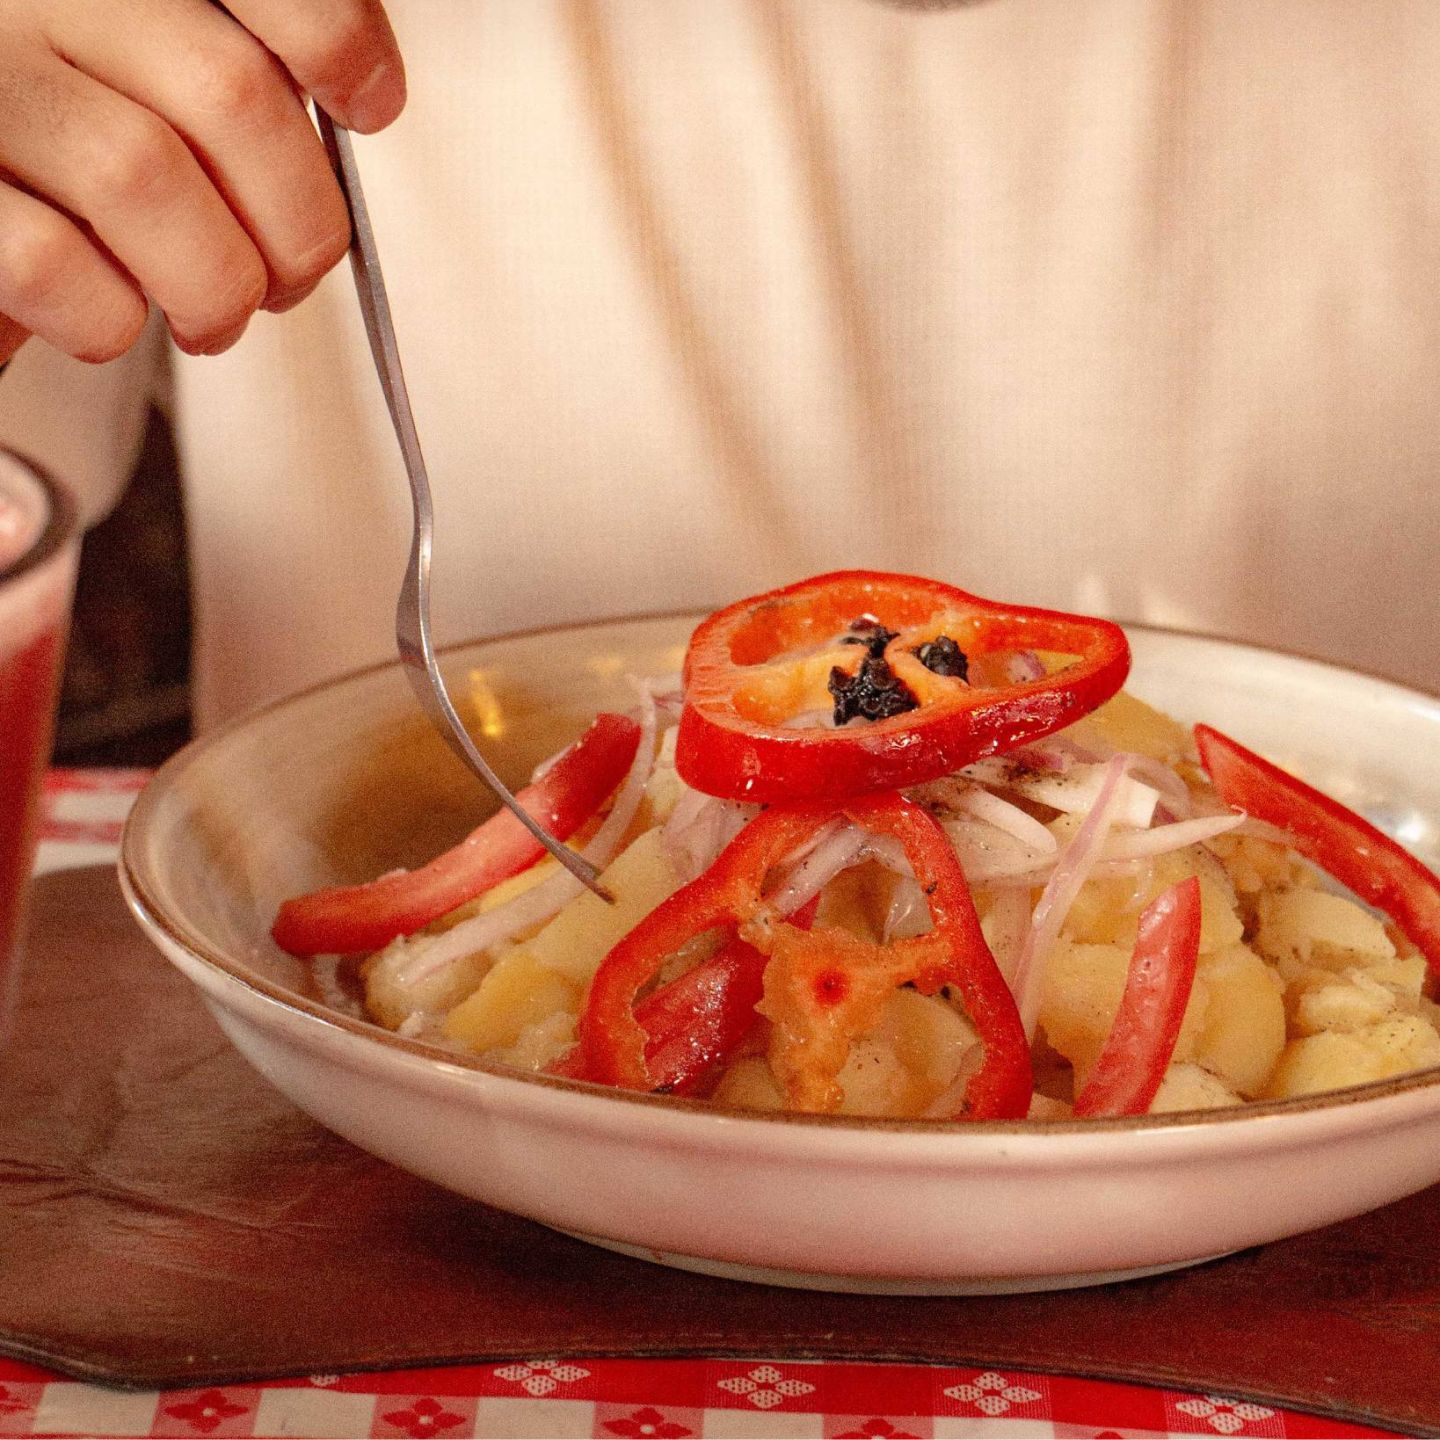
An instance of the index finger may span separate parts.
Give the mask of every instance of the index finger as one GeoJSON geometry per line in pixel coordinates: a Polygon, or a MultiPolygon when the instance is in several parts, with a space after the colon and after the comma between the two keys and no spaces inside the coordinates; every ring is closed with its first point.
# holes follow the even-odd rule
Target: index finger
{"type": "Polygon", "coordinates": [[[360,133],[371,133],[391,123],[404,107],[406,90],[404,67],[398,44],[381,0],[226,0],[225,9],[282,62],[291,75],[337,122],[360,133]]]}

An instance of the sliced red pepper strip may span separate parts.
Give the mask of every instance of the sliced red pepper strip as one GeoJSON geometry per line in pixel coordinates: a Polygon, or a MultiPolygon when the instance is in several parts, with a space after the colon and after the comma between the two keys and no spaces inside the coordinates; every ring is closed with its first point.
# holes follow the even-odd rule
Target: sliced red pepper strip
{"type": "MultiPolygon", "coordinates": [[[[736,1054],[757,1023],[756,1007],[762,997],[766,956],[739,938],[732,938],[718,953],[649,995],[636,1009],[636,1019],[646,1035],[646,1065],[658,1092],[692,1095],[736,1054]]],[[[583,1047],[577,1045],[549,1067],[547,1073],[582,1079],[589,1078],[583,1047]]],[[[795,924],[807,929],[812,924],[817,901],[811,900],[792,917],[795,924]]]]}
{"type": "Polygon", "coordinates": [[[1346,807],[1284,771],[1215,729],[1197,724],[1194,734],[1202,763],[1222,800],[1233,807],[1286,831],[1297,850],[1391,920],[1423,954],[1432,973],[1440,973],[1440,878],[1390,837],[1346,807]]]}
{"type": "Polygon", "coordinates": [[[1032,1088],[1029,1052],[1013,999],[985,943],[962,870],[939,824],[920,807],[893,793],[848,801],[838,812],[858,826],[898,838],[930,906],[932,929],[920,936],[878,946],[827,926],[809,932],[775,914],[763,898],[763,885],[774,867],[835,817],[835,807],[815,804],[772,807],[747,825],[705,874],[667,899],[610,951],[594,978],[579,1026],[588,1076],[605,1083],[646,1090],[656,1088],[657,1077],[648,1065],[646,1035],[635,1009],[636,996],[670,955],[706,929],[738,927],[740,937],[768,956],[763,1011],[777,1024],[776,1069],[793,1105],[812,1110],[833,1109],[840,1096],[834,1081],[853,1038],[870,1026],[889,991],[906,982],[931,995],[947,984],[956,987],[984,1045],[984,1061],[966,1090],[965,1118],[1016,1118],[1027,1114],[1032,1088]]]}
{"type": "MultiPolygon", "coordinates": [[[[500,810],[456,846],[417,870],[396,872],[362,885],[328,888],[285,901],[270,932],[277,945],[293,955],[348,954],[379,950],[399,936],[410,934],[535,863],[544,853],[542,846],[508,810],[500,810]]],[[[632,764],[640,737],[640,725],[626,716],[601,712],[578,741],[561,754],[540,778],[517,794],[521,806],[555,837],[564,841],[595,814],[632,764]]]]}
{"type": "Polygon", "coordinates": [[[1201,897],[1198,879],[1193,876],[1167,889],[1141,912],[1136,943],[1119,1009],[1103,1050],[1074,1103],[1074,1115],[1087,1117],[1144,1114],[1149,1110],[1170,1063],[1194,983],[1201,931],[1201,897]]]}
{"type": "Polygon", "coordinates": [[[677,770],[690,786],[717,797],[758,802],[834,800],[920,783],[1065,727],[1116,694],[1127,676],[1131,656],[1123,630],[1107,621],[989,601],[929,579],[869,571],[848,571],[824,575],[730,605],[704,620],[691,637],[684,668],[685,699],[676,752],[677,770]],[[833,668],[853,677],[866,659],[866,646],[841,641],[856,621],[869,619],[896,633],[883,650],[888,669],[918,703],[913,710],[843,727],[786,724],[795,716],[831,705],[827,684],[833,668]],[[972,663],[996,652],[1043,650],[1078,657],[1067,667],[1037,679],[992,687],[933,672],[921,661],[917,650],[942,635],[955,642],[972,663]]]}
{"type": "MultiPolygon", "coordinates": [[[[693,1094],[716,1068],[733,1056],[757,1022],[755,1007],[762,997],[766,956],[737,937],[726,944],[716,955],[647,996],[636,1011],[636,1020],[646,1035],[645,1064],[655,1091],[682,1095],[693,1094]]],[[[581,1079],[591,1079],[583,1045],[578,1045],[548,1068],[549,1073],[581,1079]]]]}

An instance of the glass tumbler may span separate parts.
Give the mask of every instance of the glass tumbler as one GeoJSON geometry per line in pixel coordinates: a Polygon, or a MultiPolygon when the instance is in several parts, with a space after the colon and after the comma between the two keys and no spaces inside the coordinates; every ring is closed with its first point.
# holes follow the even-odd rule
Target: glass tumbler
{"type": "Polygon", "coordinates": [[[26,897],[35,856],[42,780],[50,757],[78,550],[75,509],[63,492],[34,466],[11,452],[0,450],[0,1044],[9,1025],[26,897]]]}

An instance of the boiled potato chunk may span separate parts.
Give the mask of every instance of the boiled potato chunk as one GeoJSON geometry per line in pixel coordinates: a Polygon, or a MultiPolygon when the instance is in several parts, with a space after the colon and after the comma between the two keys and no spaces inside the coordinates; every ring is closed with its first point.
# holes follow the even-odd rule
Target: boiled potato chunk
{"type": "Polygon", "coordinates": [[[1130,955],[1127,949],[1114,945],[1077,943],[1062,936],[1052,950],[1044,973],[1039,1022],[1050,1045],[1073,1065],[1078,1087],[1093,1066],[1114,1023],[1128,972],[1130,955]]]}
{"type": "Polygon", "coordinates": [[[940,996],[926,996],[911,988],[898,988],[889,996],[874,1031],[854,1043],[838,1079],[844,1094],[840,1114],[901,1117],[921,1115],[954,1081],[963,1063],[978,1043],[978,1034],[965,1016],[940,996]]]}
{"type": "Polygon", "coordinates": [[[581,986],[542,963],[528,947],[517,947],[498,959],[472,995],[449,1011],[444,1020],[445,1035],[479,1053],[516,1045],[523,1031],[559,1012],[573,1017],[579,1011],[581,986]]]}
{"type": "Polygon", "coordinates": [[[1243,1099],[1209,1071],[1194,1063],[1182,1063],[1169,1066],[1150,1108],[1152,1114],[1193,1110],[1221,1108],[1242,1104],[1243,1099]]]}
{"type": "Polygon", "coordinates": [[[1194,875],[1199,879],[1202,913],[1200,948],[1202,955],[1240,942],[1245,929],[1237,911],[1237,895],[1222,863],[1203,846],[1195,846],[1156,858],[1139,881],[1129,876],[1092,878],[1081,889],[1065,921],[1065,932],[1073,939],[1086,943],[1134,945],[1140,912],[1168,888],[1194,875]]]}
{"type": "Polygon", "coordinates": [[[716,1104],[733,1108],[764,1111],[782,1111],[785,1107],[785,1095],[764,1056],[747,1056],[733,1063],[724,1074],[711,1097],[716,1104]]]}
{"type": "Polygon", "coordinates": [[[1241,943],[1201,957],[1197,966],[1196,987],[1206,998],[1204,1013],[1194,1037],[1193,1059],[1238,1093],[1251,1098],[1262,1092],[1286,1042],[1286,1025],[1282,984],[1261,958],[1241,943]]]}
{"type": "Polygon", "coordinates": [[[1330,1031],[1295,1039],[1286,1047],[1266,1092],[1268,1098],[1285,1098],[1357,1085],[1440,1064],[1440,1034],[1421,1016],[1395,1016],[1353,1033],[1330,1031]]]}
{"type": "MultiPolygon", "coordinates": [[[[1281,986],[1263,961],[1244,945],[1237,944],[1199,958],[1196,977],[1172,1061],[1197,1063],[1241,1095],[1254,1095],[1264,1086],[1285,1043],[1285,1017],[1281,986]]],[[[1061,937],[1047,964],[1039,1019],[1049,1043],[1074,1066],[1077,1087],[1082,1086],[1112,1029],[1128,975],[1131,953],[1122,947],[1077,944],[1061,937]]]]}
{"type": "Polygon", "coordinates": [[[487,1057],[498,1062],[533,1071],[543,1070],[571,1049],[576,1041],[576,1017],[563,1011],[558,1011],[545,1019],[525,1028],[513,1045],[490,1051],[487,1057]]]}
{"type": "MultiPolygon", "coordinates": [[[[903,986],[888,996],[875,1029],[854,1041],[837,1079],[843,1096],[838,1113],[863,1116],[912,1117],[921,1115],[955,1080],[963,1064],[975,1057],[978,1034],[965,1016],[941,996],[926,996],[903,986]]],[[[711,1097],[719,1104],[747,1109],[776,1110],[785,1108],[785,1096],[767,1059],[749,1055],[731,1064],[711,1097]]]]}
{"type": "Polygon", "coordinates": [[[1190,745],[1190,731],[1170,717],[1125,691],[1121,691],[1100,707],[1064,731],[1083,744],[1088,737],[1092,742],[1098,741],[1101,749],[1138,752],[1166,763],[1173,763],[1188,752],[1190,745]]]}
{"type": "Polygon", "coordinates": [[[940,996],[925,996],[915,989],[898,988],[886,1004],[876,1034],[889,1043],[902,1063],[924,1090],[930,1090],[924,1101],[925,1106],[951,1084],[971,1049],[979,1043],[979,1034],[966,1016],[940,996]]]}
{"type": "Polygon", "coordinates": [[[436,942],[423,934],[394,942],[369,960],[364,969],[366,1005],[370,1013],[384,1025],[396,1029],[414,1012],[443,1013],[472,991],[480,981],[490,963],[489,955],[479,954],[463,957],[417,979],[411,979],[412,967],[423,965],[425,947],[436,942]]]}
{"type": "Polygon", "coordinates": [[[1295,853],[1279,843],[1245,834],[1233,832],[1212,838],[1207,844],[1220,858],[1238,895],[1250,899],[1270,891],[1278,891],[1313,882],[1313,873],[1295,853]]]}
{"type": "Polygon", "coordinates": [[[1398,1013],[1401,1001],[1395,990],[1375,979],[1364,969],[1351,969],[1336,975],[1326,971],[1309,971],[1291,990],[1292,1011],[1291,1030],[1302,1036],[1329,1031],[1354,1033],[1366,1029],[1398,1013]]]}
{"type": "Polygon", "coordinates": [[[665,855],[659,829],[643,833],[613,861],[600,878],[615,900],[610,905],[589,891],[583,891],[526,944],[538,963],[581,985],[587,985],[609,950],[651,911],[679,887],[679,881],[665,855]]]}
{"type": "Polygon", "coordinates": [[[838,1111],[842,1114],[868,1116],[907,1116],[918,1112],[918,1097],[914,1078],[891,1046],[876,1038],[861,1038],[854,1043],[837,1080],[844,1094],[838,1111]]]}
{"type": "Polygon", "coordinates": [[[1265,897],[1258,905],[1259,925],[1256,937],[1256,948],[1278,963],[1289,962],[1336,970],[1375,960],[1390,960],[1397,954],[1382,922],[1351,899],[1324,890],[1308,888],[1297,888],[1265,897]]]}
{"type": "Polygon", "coordinates": [[[571,1017],[578,1013],[586,986],[612,946],[679,886],[662,848],[658,829],[641,834],[603,873],[600,880],[615,897],[613,906],[584,890],[530,939],[510,949],[497,960],[472,993],[448,1011],[444,1027],[449,1037],[479,1052],[516,1045],[523,1031],[558,1010],[571,1017]]]}

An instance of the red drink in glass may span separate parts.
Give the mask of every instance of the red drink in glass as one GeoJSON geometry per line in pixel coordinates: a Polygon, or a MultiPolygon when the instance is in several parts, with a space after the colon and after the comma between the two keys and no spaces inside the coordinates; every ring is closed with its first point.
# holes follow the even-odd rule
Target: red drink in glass
{"type": "Polygon", "coordinates": [[[0,1042],[8,1022],[25,899],[34,858],[41,784],[51,750],[56,702],[74,577],[77,542],[72,507],[50,482],[18,457],[0,451],[0,1042]]]}

